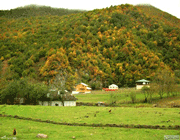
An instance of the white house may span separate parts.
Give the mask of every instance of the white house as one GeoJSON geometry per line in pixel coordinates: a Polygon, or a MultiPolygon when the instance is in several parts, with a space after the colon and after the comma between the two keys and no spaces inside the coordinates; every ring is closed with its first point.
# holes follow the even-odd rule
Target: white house
{"type": "Polygon", "coordinates": [[[118,86],[114,84],[111,84],[109,87],[109,89],[118,89],[118,86]]]}
{"type": "Polygon", "coordinates": [[[151,87],[149,85],[150,81],[143,79],[136,81],[136,89],[142,89],[143,86],[151,87]]]}
{"type": "Polygon", "coordinates": [[[76,106],[76,102],[77,98],[76,98],[72,95],[70,95],[66,94],[62,96],[62,101],[61,101],[56,98],[52,99],[54,100],[46,101],[39,101],[39,105],[46,106],[63,106],[63,102],[64,104],[64,106],[76,106]]]}

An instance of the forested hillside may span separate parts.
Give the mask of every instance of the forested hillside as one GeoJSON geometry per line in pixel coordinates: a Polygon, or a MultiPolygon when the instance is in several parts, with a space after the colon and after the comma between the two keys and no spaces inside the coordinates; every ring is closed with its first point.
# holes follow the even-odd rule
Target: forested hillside
{"type": "Polygon", "coordinates": [[[71,14],[74,13],[81,13],[86,11],[78,10],[74,10],[59,8],[53,8],[45,6],[33,5],[26,5],[28,6],[21,7],[15,8],[17,9],[5,10],[0,10],[0,16],[11,18],[15,18],[28,17],[35,16],[56,15],[60,16],[65,15],[71,14]]]}
{"type": "Polygon", "coordinates": [[[0,23],[0,61],[1,89],[11,80],[23,77],[30,77],[39,81],[52,82],[56,75],[65,76],[67,89],[72,89],[75,84],[79,82],[84,82],[88,84],[93,88],[106,87],[110,84],[115,83],[120,87],[123,86],[134,86],[136,80],[143,78],[151,80],[155,74],[156,70],[161,69],[171,69],[172,71],[180,69],[180,20],[151,6],[143,5],[134,6],[126,4],[102,9],[65,15],[61,16],[61,14],[32,14],[28,12],[26,16],[18,14],[17,18],[11,9],[11,16],[8,14],[1,12],[0,23]]]}

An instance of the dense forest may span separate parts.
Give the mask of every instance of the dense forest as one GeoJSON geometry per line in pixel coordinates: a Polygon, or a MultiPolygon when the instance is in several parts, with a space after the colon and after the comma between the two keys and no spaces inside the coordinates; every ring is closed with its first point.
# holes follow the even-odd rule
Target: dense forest
{"type": "Polygon", "coordinates": [[[135,86],[135,81],[142,78],[152,80],[157,70],[164,69],[168,69],[172,71],[179,71],[180,67],[180,19],[149,5],[140,5],[134,6],[127,4],[101,9],[96,9],[92,11],[82,11],[62,9],[58,9],[42,6],[30,6],[14,9],[7,11],[0,11],[0,90],[6,87],[10,80],[17,80],[23,77],[28,77],[37,81],[46,83],[47,85],[53,82],[57,75],[61,77],[65,82],[66,89],[71,90],[76,83],[83,82],[89,84],[93,89],[97,89],[108,86],[109,84],[116,83],[119,87],[126,86],[135,86]]]}

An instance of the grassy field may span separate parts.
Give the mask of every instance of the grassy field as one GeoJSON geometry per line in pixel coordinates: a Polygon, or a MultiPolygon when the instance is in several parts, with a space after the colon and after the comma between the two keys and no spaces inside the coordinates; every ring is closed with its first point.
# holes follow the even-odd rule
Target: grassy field
{"type": "MultiPolygon", "coordinates": [[[[56,121],[56,122],[96,124],[117,124],[152,125],[156,125],[168,127],[169,125],[174,126],[180,124],[180,108],[153,108],[151,104],[157,103],[163,106],[166,104],[169,105],[170,102],[180,103],[180,96],[165,98],[166,94],[163,99],[159,99],[159,95],[154,95],[153,103],[143,103],[144,95],[138,92],[134,89],[120,89],[112,94],[116,94],[118,99],[118,104],[124,107],[109,107],[85,106],[67,107],[49,106],[11,105],[0,105],[0,114],[11,115],[17,115],[23,117],[36,119],[56,121]],[[136,92],[136,97],[139,102],[132,104],[130,99],[129,92],[136,92]],[[138,107],[142,105],[147,107],[138,107]],[[109,111],[111,108],[111,114],[109,111]],[[126,106],[132,106],[130,107],[125,107],[126,106]]],[[[150,129],[127,128],[109,127],[100,127],[78,126],[70,126],[53,124],[41,122],[36,122],[29,120],[21,120],[13,118],[7,117],[0,117],[0,139],[4,138],[6,135],[6,139],[13,139],[12,132],[15,127],[17,131],[16,139],[26,139],[28,140],[39,139],[35,137],[39,133],[43,133],[49,135],[48,139],[55,140],[63,139],[64,140],[68,139],[89,140],[95,139],[100,140],[114,140],[118,139],[127,140],[157,140],[164,139],[164,135],[180,135],[179,130],[172,130],[150,129]]],[[[74,95],[78,98],[78,102],[89,102],[93,103],[102,102],[109,103],[112,92],[98,91],[94,91],[90,94],[84,94],[74,95]]]]}
{"type": "MultiPolygon", "coordinates": [[[[178,93],[178,96],[172,97],[167,98],[167,96],[165,93],[163,96],[163,100],[159,98],[159,95],[157,94],[153,94],[153,98],[151,104],[150,102],[146,103],[143,103],[144,99],[144,94],[134,88],[122,88],[124,89],[119,89],[116,91],[106,91],[102,90],[92,91],[92,93],[86,94],[79,94],[73,95],[78,99],[77,102],[83,102],[88,103],[86,102],[95,103],[101,102],[110,103],[111,99],[110,97],[112,93],[116,95],[117,103],[116,105],[121,106],[137,106],[135,105],[142,106],[151,107],[152,105],[157,103],[161,106],[163,106],[165,104],[167,107],[169,102],[170,103],[171,101],[178,100],[179,102],[180,98],[180,93],[178,93]],[[132,102],[130,97],[130,93],[132,92],[136,93],[136,103],[134,104],[130,103],[132,102]],[[159,103],[160,101],[160,105],[159,103]]],[[[179,103],[180,105],[180,102],[179,103]]]]}
{"type": "Polygon", "coordinates": [[[130,92],[136,92],[137,99],[141,100],[142,99],[144,98],[143,94],[140,94],[139,91],[135,90],[135,88],[126,88],[128,89],[123,88],[125,89],[120,89],[116,91],[112,91],[96,90],[91,92],[93,93],[85,94],[79,94],[73,95],[78,98],[78,102],[90,102],[94,103],[101,102],[109,103],[110,99],[110,94],[116,94],[118,98],[118,102],[121,103],[129,101],[131,101],[131,99],[129,95],[130,92]]]}
{"type": "Polygon", "coordinates": [[[172,125],[172,126],[180,124],[180,108],[141,108],[119,107],[112,107],[114,108],[106,107],[91,107],[85,106],[67,107],[45,106],[25,106],[11,105],[7,105],[5,106],[1,105],[0,108],[0,113],[3,114],[12,115],[16,115],[24,117],[30,117],[35,119],[50,120],[59,122],[78,123],[85,123],[90,124],[95,123],[110,124],[108,123],[114,124],[112,123],[119,124],[131,124],[152,125],[163,125],[167,126],[172,125]],[[109,113],[109,109],[112,109],[111,113],[109,113]]]}
{"type": "Polygon", "coordinates": [[[5,118],[1,117],[0,120],[0,138],[2,139],[3,136],[6,136],[7,139],[13,139],[12,132],[15,127],[17,131],[16,139],[19,140],[26,140],[41,139],[39,138],[35,138],[38,133],[48,134],[48,139],[53,140],[61,140],[59,139],[66,140],[76,139],[79,140],[93,140],[91,139],[98,140],[149,140],[157,140],[164,139],[164,135],[180,135],[180,132],[176,130],[168,130],[138,129],[119,128],[99,127],[87,127],[79,126],[73,127],[75,126],[69,126],[50,124],[35,122],[23,120],[19,120],[12,118],[5,118]]]}

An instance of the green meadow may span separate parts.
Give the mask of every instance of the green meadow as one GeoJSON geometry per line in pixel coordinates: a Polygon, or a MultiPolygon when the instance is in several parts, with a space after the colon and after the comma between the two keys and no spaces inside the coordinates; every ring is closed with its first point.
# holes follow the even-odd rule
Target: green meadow
{"type": "Polygon", "coordinates": [[[73,139],[82,140],[93,140],[91,139],[98,140],[149,140],[159,140],[164,139],[164,135],[180,135],[180,132],[176,130],[171,130],[149,129],[137,129],[121,128],[99,127],[91,127],[75,126],[71,126],[59,125],[36,122],[24,120],[17,120],[19,119],[1,117],[0,120],[0,138],[2,139],[3,136],[6,136],[7,139],[13,139],[12,132],[15,127],[17,131],[17,135],[15,136],[17,140],[28,140],[39,139],[41,138],[36,138],[37,133],[47,134],[49,140],[69,140],[73,139]]]}
{"type": "Polygon", "coordinates": [[[50,120],[59,122],[76,123],[85,123],[90,124],[94,123],[111,124],[128,124],[153,125],[163,125],[167,126],[172,125],[172,126],[179,125],[180,123],[180,108],[141,108],[119,107],[92,107],[84,106],[68,107],[46,106],[31,106],[5,105],[7,106],[0,105],[1,109],[0,113],[2,114],[11,115],[16,115],[29,118],[45,120],[50,120]],[[109,111],[111,108],[111,114],[109,111]]]}
{"type": "MultiPolygon", "coordinates": [[[[74,95],[78,98],[78,102],[89,102],[94,103],[101,102],[110,103],[110,94],[115,94],[118,99],[117,103],[118,107],[109,107],[87,106],[63,107],[54,106],[24,105],[0,105],[0,114],[7,115],[18,116],[28,118],[36,119],[40,119],[44,121],[49,120],[57,122],[64,123],[95,124],[100,124],[107,125],[105,124],[130,125],[154,125],[165,126],[167,129],[169,126],[174,127],[180,124],[180,108],[166,108],[152,107],[152,103],[158,103],[163,105],[173,101],[179,103],[179,95],[175,97],[168,97],[164,96],[163,99],[159,99],[158,95],[153,95],[153,102],[149,103],[143,103],[144,96],[141,92],[136,92],[136,96],[137,102],[132,105],[131,100],[129,93],[135,89],[125,89],[112,92],[98,91],[94,91],[90,94],[84,94],[74,95]],[[141,106],[147,106],[145,107],[139,107],[141,106]]],[[[109,127],[77,126],[73,126],[54,124],[42,122],[37,122],[30,120],[26,120],[9,117],[0,117],[0,139],[6,138],[7,139],[11,139],[15,138],[20,140],[25,139],[29,140],[40,139],[35,137],[39,133],[48,134],[48,139],[55,140],[63,139],[64,140],[68,139],[89,140],[95,139],[96,140],[114,140],[118,139],[127,140],[157,140],[164,139],[164,135],[180,135],[180,130],[160,129],[136,128],[109,127]],[[17,135],[13,138],[12,133],[15,127],[17,131],[17,135]]]]}
{"type": "MultiPolygon", "coordinates": [[[[121,89],[121,88],[116,91],[112,91],[96,90],[91,92],[93,93],[85,94],[75,94],[74,96],[78,99],[77,102],[92,103],[104,102],[105,103],[111,103],[112,99],[113,100],[116,100],[116,106],[130,106],[128,107],[134,106],[132,107],[137,106],[152,107],[152,105],[160,102],[162,104],[158,104],[161,106],[165,105],[171,107],[167,104],[170,103],[171,101],[178,100],[179,102],[180,98],[180,93],[178,92],[176,96],[172,96],[168,97],[167,96],[166,94],[163,94],[163,99],[160,99],[159,94],[155,93],[152,95],[152,99],[150,103],[150,99],[148,96],[148,100],[147,103],[144,103],[145,96],[144,95],[141,91],[142,90],[137,90],[134,88],[125,88],[121,89]],[[134,93],[136,97],[135,103],[133,105],[130,95],[132,93],[134,93]],[[113,99],[111,97],[111,95],[115,96],[115,98],[113,99]]],[[[177,103],[180,104],[180,102],[177,103]]]]}

